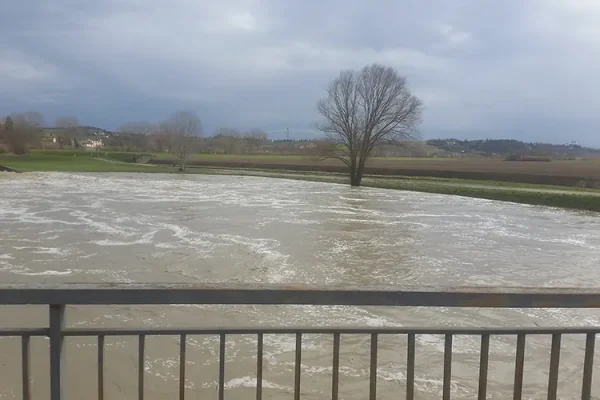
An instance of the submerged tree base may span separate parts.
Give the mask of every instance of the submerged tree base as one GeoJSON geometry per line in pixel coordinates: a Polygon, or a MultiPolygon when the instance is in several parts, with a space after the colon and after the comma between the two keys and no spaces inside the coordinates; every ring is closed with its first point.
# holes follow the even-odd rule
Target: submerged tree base
{"type": "MultiPolygon", "coordinates": [[[[445,185],[441,183],[436,183],[426,179],[380,178],[366,177],[359,186],[438,194],[451,195],[524,204],[572,209],[600,212],[600,192],[583,192],[579,193],[567,190],[560,192],[563,188],[558,186],[556,190],[546,189],[532,190],[532,188],[507,187],[499,186],[498,188],[478,187],[471,186],[466,182],[464,186],[456,185],[445,185]]],[[[343,184],[350,183],[348,178],[328,173],[318,174],[307,174],[282,171],[263,171],[207,169],[199,173],[216,174],[257,176],[343,184]]]]}

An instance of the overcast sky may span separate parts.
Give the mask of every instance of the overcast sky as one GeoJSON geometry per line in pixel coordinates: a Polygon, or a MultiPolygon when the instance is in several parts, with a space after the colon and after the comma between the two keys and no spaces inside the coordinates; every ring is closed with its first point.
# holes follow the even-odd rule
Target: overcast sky
{"type": "Polygon", "coordinates": [[[309,132],[318,118],[315,103],[324,94],[327,84],[343,69],[357,69],[374,62],[392,66],[408,79],[410,89],[425,102],[424,122],[420,129],[422,137],[495,138],[515,138],[529,141],[570,142],[600,146],[600,0],[302,0],[7,0],[0,2],[0,114],[31,110],[41,111],[51,123],[59,115],[77,115],[82,123],[113,129],[130,120],[157,121],[180,109],[199,113],[209,134],[217,127],[261,128],[273,133],[283,133],[287,127],[293,135],[309,132]]]}

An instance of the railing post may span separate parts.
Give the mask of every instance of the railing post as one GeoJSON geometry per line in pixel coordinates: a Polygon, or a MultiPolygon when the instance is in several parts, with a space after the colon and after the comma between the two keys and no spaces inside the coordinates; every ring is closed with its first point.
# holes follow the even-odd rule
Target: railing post
{"type": "Polygon", "coordinates": [[[593,369],[594,357],[595,339],[596,333],[588,333],[586,338],[586,342],[584,364],[583,374],[582,395],[582,400],[591,400],[591,392],[593,369]]]}
{"type": "Polygon", "coordinates": [[[63,337],[62,333],[64,326],[64,320],[65,304],[51,304],[49,307],[49,328],[50,350],[50,400],[65,400],[64,389],[64,375],[65,369],[63,345],[63,337]]]}
{"type": "Polygon", "coordinates": [[[30,370],[30,336],[23,336],[22,339],[22,400],[31,400],[31,393],[30,370]]]}

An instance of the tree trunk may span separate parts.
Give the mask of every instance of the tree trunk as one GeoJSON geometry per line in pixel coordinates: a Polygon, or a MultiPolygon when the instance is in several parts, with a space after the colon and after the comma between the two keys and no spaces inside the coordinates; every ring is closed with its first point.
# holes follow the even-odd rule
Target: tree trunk
{"type": "Polygon", "coordinates": [[[356,187],[360,186],[362,178],[362,176],[357,174],[352,174],[351,177],[350,182],[351,186],[356,187]]]}
{"type": "Polygon", "coordinates": [[[358,177],[358,171],[356,159],[357,158],[353,157],[351,158],[350,169],[350,182],[351,186],[360,186],[360,180],[358,177]]]}
{"type": "Polygon", "coordinates": [[[358,164],[355,164],[354,172],[352,177],[351,178],[351,186],[360,186],[363,176],[365,165],[366,157],[361,156],[359,159],[358,164]]]}
{"type": "Polygon", "coordinates": [[[363,176],[363,172],[364,166],[362,162],[359,162],[354,173],[353,179],[351,179],[351,186],[353,186],[357,187],[361,185],[362,178],[363,176]]]}
{"type": "Polygon", "coordinates": [[[350,177],[350,182],[351,186],[356,187],[360,186],[361,185],[362,177],[362,172],[358,166],[356,165],[355,164],[351,170],[350,177]]]}

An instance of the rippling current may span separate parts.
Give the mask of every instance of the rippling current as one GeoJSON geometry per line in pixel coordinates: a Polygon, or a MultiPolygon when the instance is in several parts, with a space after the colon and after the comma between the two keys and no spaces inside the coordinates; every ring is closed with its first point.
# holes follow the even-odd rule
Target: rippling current
{"type": "MultiPolygon", "coordinates": [[[[600,287],[600,214],[596,214],[440,195],[365,188],[352,188],[341,185],[250,177],[141,174],[88,174],[38,173],[22,175],[0,175],[0,281],[28,283],[97,282],[202,282],[329,285],[472,286],[600,287]]],[[[599,311],[460,309],[447,308],[186,306],[138,307],[69,307],[67,324],[72,327],[341,326],[509,326],[600,325],[599,311]]],[[[146,339],[146,399],[175,398],[178,386],[178,340],[172,337],[146,339]]],[[[106,339],[106,398],[129,399],[137,397],[137,346],[135,338],[106,339]]],[[[218,338],[209,336],[189,337],[186,387],[190,398],[217,398],[218,338]]],[[[264,388],[266,398],[290,398],[294,384],[294,336],[265,336],[264,388]]],[[[237,399],[254,398],[256,337],[243,335],[228,338],[226,346],[226,396],[237,399]]],[[[303,338],[302,393],[306,399],[328,398],[331,390],[331,336],[308,335],[303,338]]],[[[340,368],[341,399],[367,399],[369,336],[342,336],[340,368]]],[[[417,335],[416,399],[440,398],[442,384],[443,336],[417,335]]],[[[381,398],[397,398],[405,390],[406,336],[380,338],[378,393],[381,398]]],[[[89,398],[96,390],[95,340],[68,339],[68,392],[75,398],[89,398]]],[[[455,337],[454,348],[452,398],[476,397],[479,354],[479,337],[455,337]]],[[[507,398],[513,389],[515,337],[492,337],[490,348],[489,393],[495,398],[507,398]]],[[[525,398],[543,398],[547,384],[550,338],[530,336],[527,342],[525,368],[525,398]]],[[[579,398],[585,338],[575,335],[563,337],[559,379],[559,398],[579,398]]],[[[0,398],[20,398],[20,346],[17,339],[0,339],[0,398]]],[[[47,311],[38,307],[1,307],[0,320],[5,327],[46,325],[47,311]]],[[[33,387],[35,398],[47,398],[47,341],[32,339],[33,387]]],[[[594,392],[600,392],[600,375],[595,381],[594,392]]]]}

